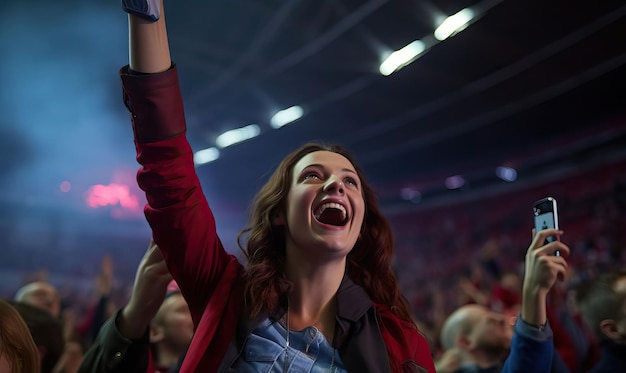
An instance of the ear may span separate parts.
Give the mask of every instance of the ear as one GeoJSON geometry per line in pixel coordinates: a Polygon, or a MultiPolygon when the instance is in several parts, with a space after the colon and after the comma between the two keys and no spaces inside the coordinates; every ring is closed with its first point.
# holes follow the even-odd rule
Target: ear
{"type": "Polygon", "coordinates": [[[164,338],[164,333],[162,328],[158,326],[151,325],[150,328],[150,335],[149,337],[150,343],[156,343],[161,342],[164,338]]]}
{"type": "Polygon", "coordinates": [[[272,219],[272,224],[275,226],[285,226],[285,221],[284,214],[282,211],[275,214],[272,219]]]}
{"type": "Polygon", "coordinates": [[[619,340],[623,338],[623,337],[618,328],[617,324],[614,320],[610,319],[605,319],[600,322],[600,329],[605,336],[611,340],[619,340]]]}

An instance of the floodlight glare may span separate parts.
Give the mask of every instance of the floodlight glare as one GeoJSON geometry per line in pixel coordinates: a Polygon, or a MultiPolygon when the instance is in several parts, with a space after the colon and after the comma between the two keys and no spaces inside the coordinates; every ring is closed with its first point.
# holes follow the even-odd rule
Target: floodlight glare
{"type": "Polygon", "coordinates": [[[194,162],[196,165],[200,165],[208,163],[214,161],[218,159],[220,154],[219,150],[216,148],[212,147],[210,148],[204,149],[196,152],[194,155],[194,162]]]}
{"type": "Polygon", "coordinates": [[[285,125],[295,121],[299,119],[303,116],[303,111],[302,107],[296,105],[278,112],[271,118],[270,123],[273,129],[277,129],[285,125]]]}
{"type": "Polygon", "coordinates": [[[442,41],[456,33],[463,30],[467,25],[474,17],[474,13],[470,8],[465,8],[457,13],[446,18],[436,30],[435,29],[434,35],[436,39],[442,41]]]}
{"type": "Polygon", "coordinates": [[[412,62],[417,56],[425,50],[425,43],[419,40],[415,40],[403,48],[392,53],[383,61],[379,67],[379,70],[382,75],[387,76],[412,62]]]}
{"type": "Polygon", "coordinates": [[[252,124],[247,126],[240,128],[227,131],[223,133],[216,138],[216,145],[220,148],[224,148],[231,145],[250,139],[259,135],[260,131],[259,125],[252,124]]]}

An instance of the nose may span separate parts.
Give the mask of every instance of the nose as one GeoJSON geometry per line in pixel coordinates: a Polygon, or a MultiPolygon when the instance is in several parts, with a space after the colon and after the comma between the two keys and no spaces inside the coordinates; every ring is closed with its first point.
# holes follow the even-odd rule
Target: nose
{"type": "Polygon", "coordinates": [[[330,194],[332,194],[336,193],[341,195],[345,194],[345,186],[343,182],[340,178],[333,176],[331,176],[327,181],[325,185],[324,186],[324,191],[330,194]]]}

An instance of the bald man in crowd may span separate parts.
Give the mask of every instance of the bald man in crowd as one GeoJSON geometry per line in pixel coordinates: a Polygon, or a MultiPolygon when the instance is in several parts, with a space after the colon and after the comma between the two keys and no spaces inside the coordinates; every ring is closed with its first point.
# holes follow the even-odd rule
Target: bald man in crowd
{"type": "MultiPolygon", "coordinates": [[[[481,305],[472,304],[460,307],[448,317],[442,329],[441,342],[443,349],[447,351],[455,349],[461,364],[466,366],[470,364],[478,367],[487,368],[486,372],[498,372],[510,349],[512,333],[511,327],[506,321],[505,315],[494,312],[481,305]]],[[[466,370],[461,369],[456,372],[465,372],[466,370]]]]}
{"type": "Polygon", "coordinates": [[[61,307],[60,297],[56,288],[47,282],[41,281],[34,281],[18,289],[14,298],[15,301],[31,305],[49,312],[53,317],[58,319],[60,317],[61,307]]]}

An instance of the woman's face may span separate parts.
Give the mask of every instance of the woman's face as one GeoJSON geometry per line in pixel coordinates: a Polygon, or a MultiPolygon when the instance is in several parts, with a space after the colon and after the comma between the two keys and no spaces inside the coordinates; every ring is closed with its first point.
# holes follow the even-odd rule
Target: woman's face
{"type": "Polygon", "coordinates": [[[345,256],[350,252],[359,236],[364,217],[365,206],[359,177],[350,161],[342,155],[328,151],[317,151],[306,155],[294,165],[290,189],[287,197],[284,211],[274,220],[275,224],[285,226],[287,251],[298,248],[308,255],[317,256],[324,253],[333,252],[345,256]]]}

